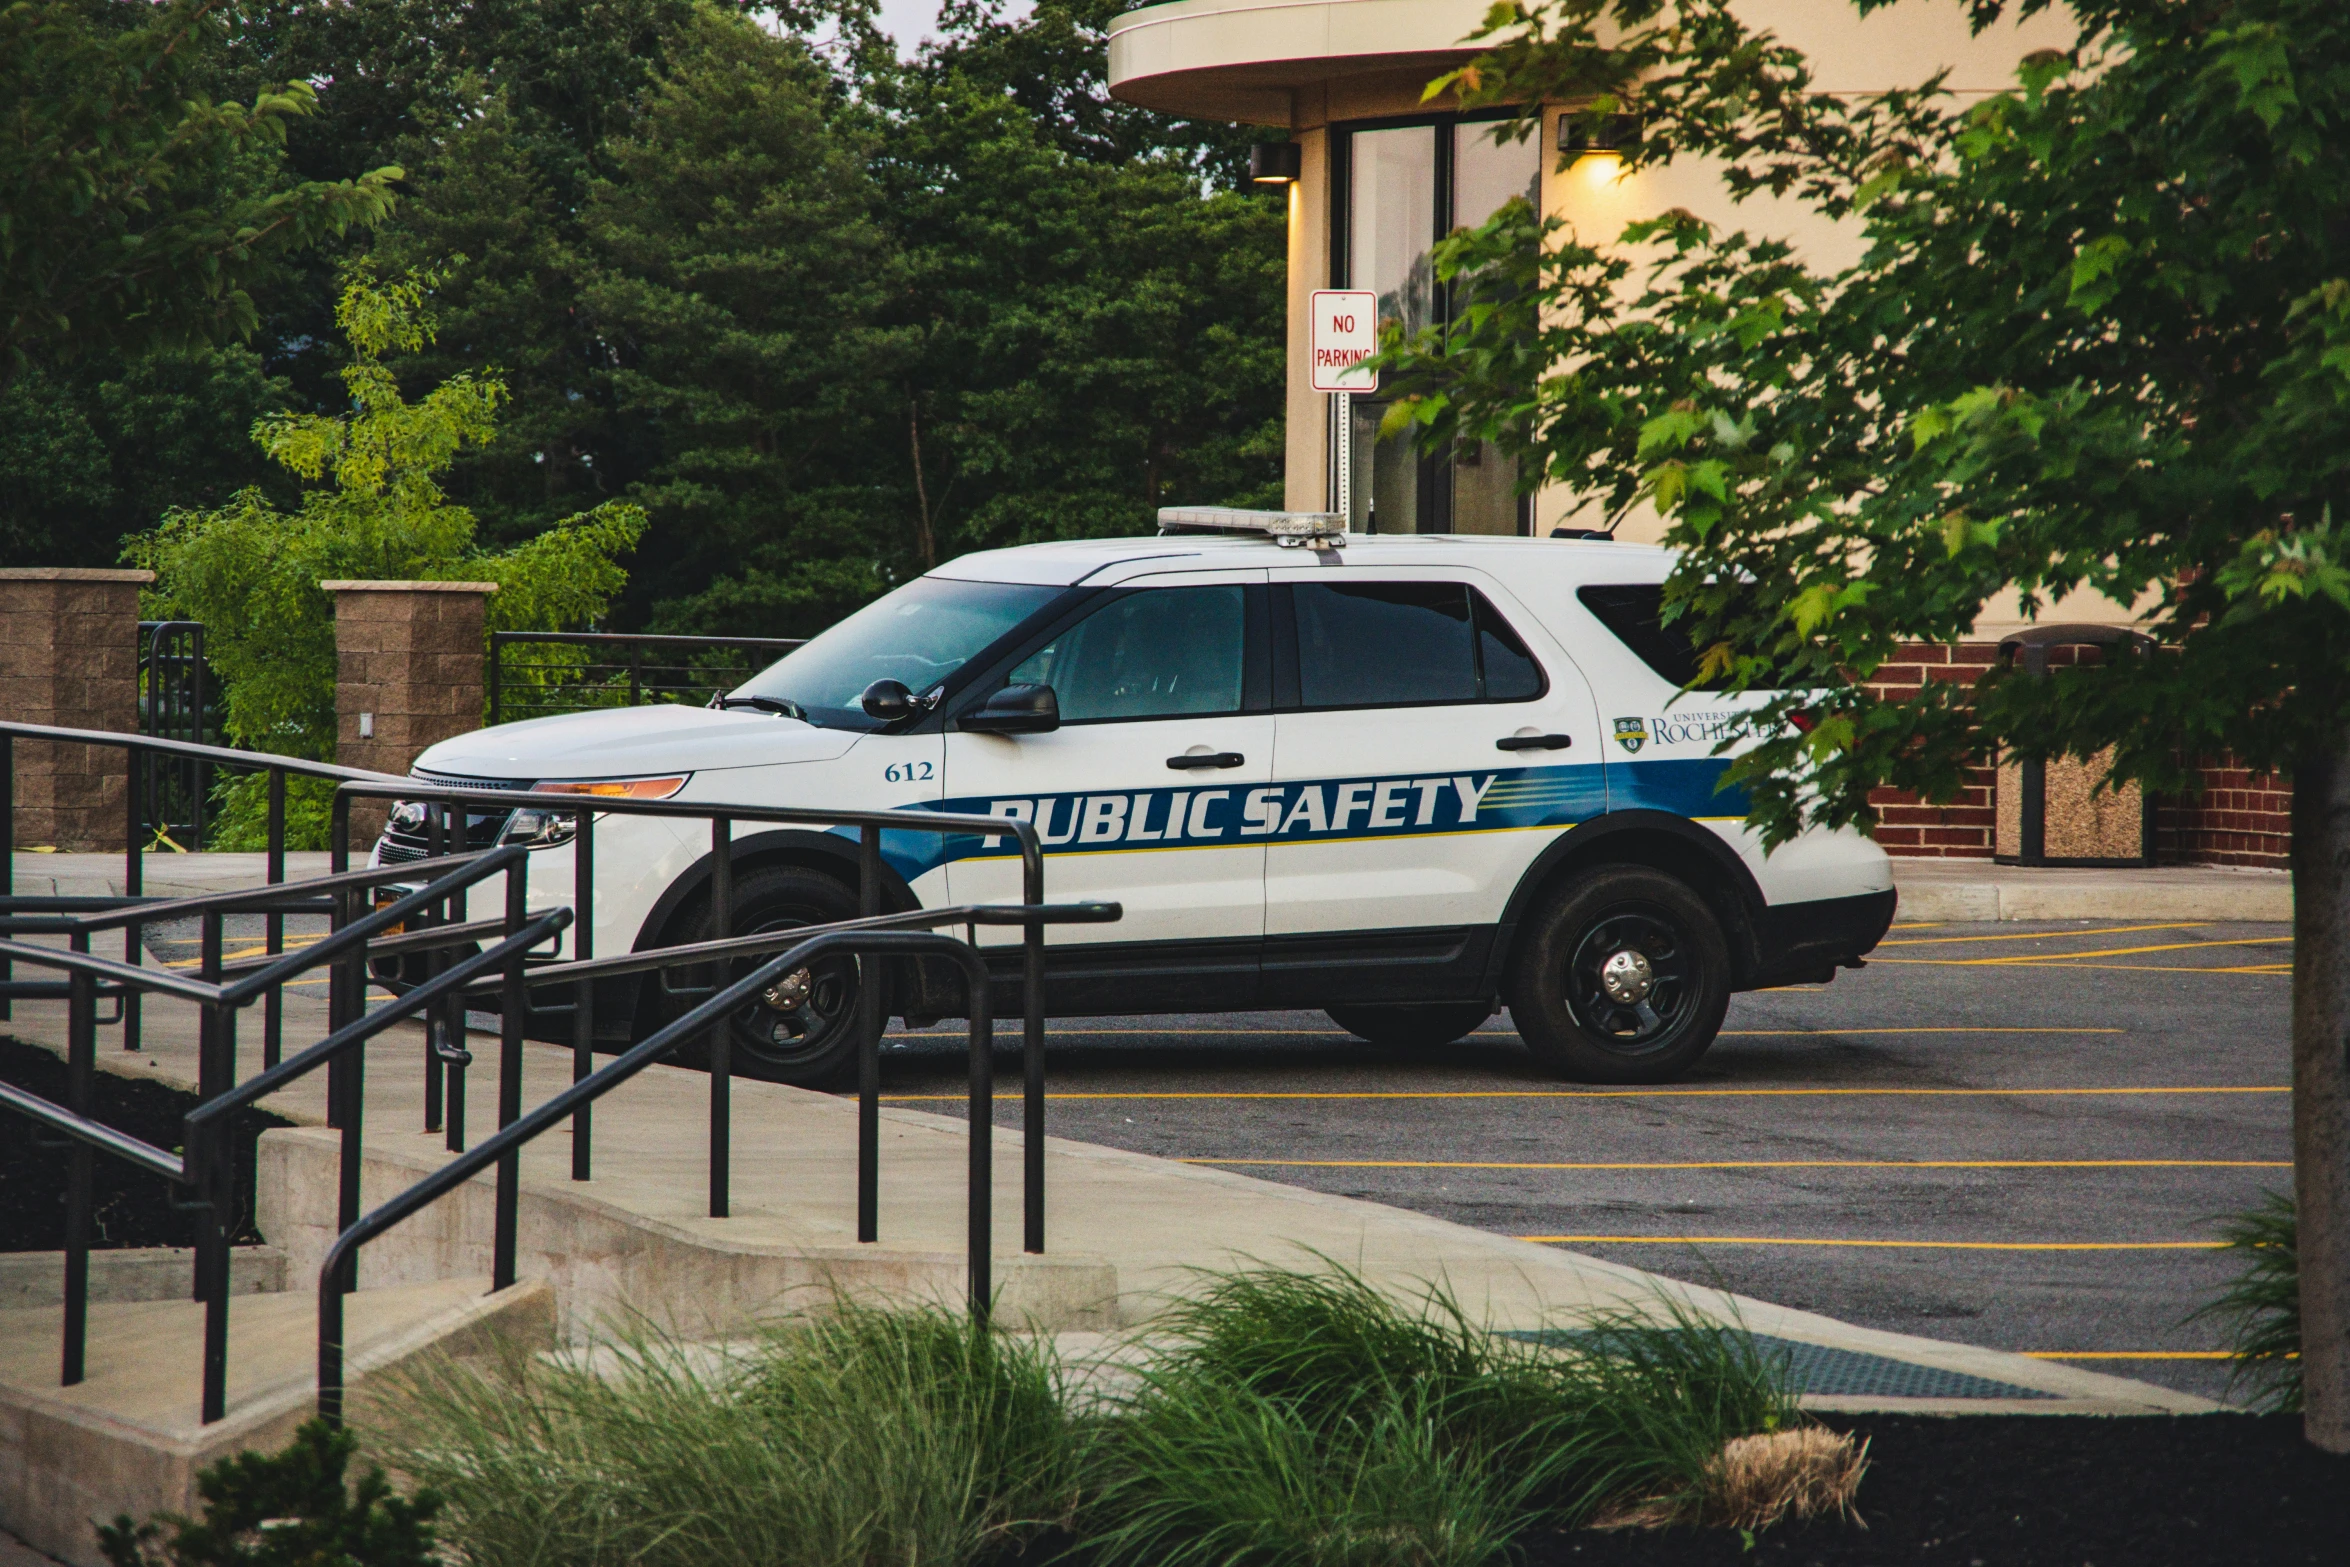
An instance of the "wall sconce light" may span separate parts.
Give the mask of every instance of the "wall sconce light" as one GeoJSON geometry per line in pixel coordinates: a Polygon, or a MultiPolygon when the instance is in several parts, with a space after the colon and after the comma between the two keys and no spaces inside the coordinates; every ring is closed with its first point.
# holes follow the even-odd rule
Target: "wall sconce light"
{"type": "Polygon", "coordinates": [[[1301,174],[1301,145],[1295,142],[1256,143],[1250,148],[1249,163],[1251,183],[1261,186],[1289,185],[1298,181],[1301,174]]]}
{"type": "Polygon", "coordinates": [[[1558,120],[1558,150],[1566,155],[1617,154],[1622,147],[1639,137],[1639,124],[1633,115],[1609,115],[1594,124],[1588,116],[1567,112],[1558,120]]]}

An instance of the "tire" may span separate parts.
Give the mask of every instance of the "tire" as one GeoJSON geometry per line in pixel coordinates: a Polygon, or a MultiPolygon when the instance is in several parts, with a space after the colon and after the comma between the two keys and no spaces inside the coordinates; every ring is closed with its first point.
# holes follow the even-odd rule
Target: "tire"
{"type": "Polygon", "coordinates": [[[1327,1015],[1339,1026],[1375,1046],[1407,1050],[1437,1047],[1455,1042],[1486,1020],[1496,1010],[1490,1002],[1340,1005],[1327,1008],[1327,1015]]]}
{"type": "MultiPolygon", "coordinates": [[[[789,1007],[756,1001],[728,1019],[730,1074],[809,1088],[833,1088],[853,1079],[856,1068],[859,961],[846,956],[824,959],[779,981],[775,989],[803,998],[789,1007]]],[[[860,910],[854,891],[828,875],[794,866],[765,866],[736,874],[730,934],[745,935],[855,918],[860,910]]],[[[664,945],[712,939],[713,931],[706,897],[673,920],[664,933],[664,945]]],[[[656,984],[653,996],[656,1028],[684,1015],[701,997],[662,994],[656,984]]],[[[723,983],[733,983],[766,959],[757,956],[730,962],[723,983]]],[[[680,1062],[707,1067],[707,1041],[681,1048],[680,1062]]],[[[709,983],[706,970],[694,982],[709,983]]]]}
{"type": "Polygon", "coordinates": [[[1728,946],[1712,911],[1698,894],[1673,876],[1642,867],[1613,865],[1578,876],[1549,896],[1530,922],[1512,965],[1510,999],[1513,1020],[1538,1063],[1561,1076],[1586,1082],[1632,1084],[1668,1082],[1690,1068],[1713,1043],[1727,1010],[1731,980],[1728,946]]]}

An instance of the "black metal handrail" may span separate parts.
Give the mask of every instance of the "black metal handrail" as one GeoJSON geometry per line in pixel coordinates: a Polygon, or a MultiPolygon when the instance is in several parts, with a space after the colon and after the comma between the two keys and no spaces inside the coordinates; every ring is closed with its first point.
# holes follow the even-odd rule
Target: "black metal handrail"
{"type": "Polygon", "coordinates": [[[91,927],[122,918],[123,910],[88,910],[67,949],[0,939],[0,958],[63,971],[68,975],[68,1105],[61,1108],[17,1090],[0,1096],[0,1103],[74,1138],[68,1178],[61,1380],[69,1387],[84,1379],[93,1150],[121,1156],[192,1189],[202,1219],[195,1256],[194,1295],[206,1305],[200,1417],[208,1424],[225,1414],[229,1280],[228,1214],[233,1204],[232,1151],[224,1116],[323,1064],[345,1076],[328,1091],[344,1133],[342,1180],[349,1217],[356,1213],[361,1159],[358,1078],[345,1059],[369,1038],[462,987],[486,967],[518,963],[523,952],[560,932],[569,921],[569,909],[557,909],[525,923],[518,915],[528,851],[518,846],[430,862],[442,875],[364,919],[347,919],[347,902],[330,936],[225,984],[221,978],[219,921],[223,909],[306,897],[324,887],[346,901],[357,887],[389,873],[361,873],[177,901],[202,913],[204,973],[198,977],[116,961],[87,951],[91,927]],[[285,1063],[273,1061],[239,1093],[235,1080],[236,1011],[265,994],[274,1002],[288,980],[323,964],[345,965],[381,932],[475,882],[503,873],[509,888],[506,940],[448,969],[439,986],[402,996],[285,1063]],[[99,1124],[88,1115],[95,1064],[95,1002],[102,979],[127,999],[148,992],[199,1005],[199,1105],[185,1117],[180,1158],[99,1124]]]}
{"type": "MultiPolygon", "coordinates": [[[[931,932],[832,930],[802,940],[580,1081],[506,1124],[499,1131],[344,1229],[321,1262],[318,1300],[318,1412],[329,1423],[340,1423],[343,1400],[343,1279],[351,1274],[358,1249],[495,1164],[502,1170],[515,1161],[523,1145],[621,1084],[757,995],[777,978],[833,950],[948,957],[962,968],[968,992],[969,1140],[967,1171],[967,1306],[983,1326],[992,1306],[992,1025],[985,960],[967,943],[931,932]]],[[[492,1293],[515,1283],[513,1258],[493,1259],[492,1293]]]]}
{"type": "MultiPolygon", "coordinates": [[[[1044,906],[1043,847],[1032,824],[1009,818],[932,811],[764,806],[482,790],[412,780],[348,782],[336,790],[330,834],[334,870],[348,866],[350,810],[357,799],[411,800],[437,806],[436,832],[460,842],[462,807],[478,805],[500,813],[522,808],[573,820],[573,958],[593,956],[595,822],[602,815],[627,815],[708,820],[711,833],[711,908],[716,935],[726,937],[732,902],[733,826],[737,821],[859,829],[859,900],[865,918],[884,913],[880,835],[884,829],[1014,839],[1022,859],[1022,907],[1044,906]]],[[[1043,918],[1022,918],[1024,1251],[1041,1254],[1045,1250],[1043,918]]],[[[878,1203],[880,986],[872,981],[859,985],[859,1072],[858,1241],[878,1242],[878,1203]]],[[[729,1168],[724,1154],[730,1121],[731,1065],[727,1027],[716,1026],[709,1039],[710,1123],[714,1148],[708,1213],[725,1218],[730,1208],[729,1168]]],[[[574,1081],[594,1072],[593,978],[575,976],[573,1010],[574,1081]]],[[[589,1180],[592,1169],[592,1118],[584,1102],[573,1126],[573,1179],[589,1180]]],[[[501,1074],[499,1124],[508,1124],[519,1112],[520,1076],[501,1074]]],[[[427,1055],[427,1104],[443,1104],[443,1052],[427,1055]]],[[[501,1008],[501,1036],[519,1037],[520,1002],[501,1008]]],[[[453,1114],[461,1101],[463,1079],[452,1076],[446,1095],[453,1114]]],[[[456,1119],[450,1120],[452,1152],[463,1149],[456,1119]]]]}
{"type": "MultiPolygon", "coordinates": [[[[125,1048],[138,1048],[137,1002],[149,991],[199,1005],[199,1102],[173,1178],[196,1189],[198,1294],[207,1304],[203,1407],[207,1422],[224,1413],[230,1158],[225,1116],[323,1064],[329,1069],[329,1124],[344,1132],[337,1228],[349,1237],[358,1221],[363,1043],[418,1012],[427,1017],[427,1119],[432,1130],[441,1067],[457,1073],[471,1057],[443,1036],[462,1036],[461,997],[496,969],[502,985],[499,1132],[472,1153],[462,1149],[462,1093],[452,1100],[451,1145],[471,1170],[498,1165],[498,1230],[492,1278],[512,1283],[520,1143],[569,1113],[576,1131],[573,1176],[587,1178],[589,1106],[614,1080],[593,1068],[593,981],[597,974],[714,962],[793,944],[747,979],[717,991],[656,1036],[664,1049],[711,1027],[711,1213],[726,1215],[730,1124],[725,1016],[770,979],[825,951],[947,956],[963,968],[971,997],[974,1080],[992,1103],[992,1014],[985,961],[970,944],[906,926],[1016,923],[1023,927],[1024,1247],[1043,1251],[1043,925],[1119,918],[1116,904],[1044,905],[1042,847],[1028,822],[946,812],[838,810],[552,796],[522,797],[545,815],[571,817],[575,903],[541,912],[526,909],[528,845],[441,856],[439,844],[463,845],[455,813],[467,804],[508,812],[522,802],[514,793],[457,788],[268,754],[138,736],[0,721],[0,862],[13,867],[13,740],[115,746],[130,753],[186,756],[270,773],[268,885],[195,898],[153,899],[143,895],[137,790],[130,811],[124,896],[110,899],[0,899],[0,933],[65,933],[71,949],[0,939],[0,1018],[10,995],[49,992],[11,979],[14,961],[64,971],[69,999],[69,1099],[63,1108],[12,1090],[0,1102],[75,1140],[68,1220],[67,1381],[79,1380],[87,1303],[90,1157],[101,1150],[166,1174],[172,1157],[89,1117],[98,995],[120,995],[125,1048]],[[593,960],[594,824],[608,814],[708,820],[715,941],[593,960]],[[832,926],[737,939],[729,935],[735,821],[857,828],[861,917],[832,926]],[[1022,903],[886,913],[880,838],[885,828],[1013,839],[1023,859],[1022,903]],[[530,1113],[523,1135],[521,1026],[531,987],[567,983],[575,992],[573,1088],[530,1113]],[[355,799],[427,801],[431,857],[418,863],[350,870],[350,812],[355,799]],[[284,789],[288,775],[336,779],[330,876],[284,882],[284,789]],[[328,1038],[284,1062],[278,1049],[284,984],[320,966],[332,975],[328,1038]],[[198,977],[142,966],[140,931],[158,919],[194,916],[203,926],[198,977]],[[393,949],[429,951],[433,973],[372,1014],[365,1009],[367,959],[393,949]],[[235,1079],[235,1013],[258,996],[269,1006],[263,1073],[239,1091],[235,1079]],[[269,916],[269,955],[254,964],[222,961],[222,918],[240,910],[269,916]],[[463,917],[467,889],[501,872],[506,879],[503,917],[478,923],[463,917]],[[330,913],[329,936],[292,954],[282,952],[285,913],[330,913]],[[571,929],[570,960],[526,970],[526,953],[571,929]],[[128,962],[89,953],[92,934],[123,930],[128,962]],[[386,906],[359,914],[360,894],[388,882],[406,889],[386,906]],[[471,954],[450,955],[494,932],[504,938],[471,954]]],[[[860,986],[858,1234],[877,1240],[880,983],[860,986]]],[[[974,1305],[984,1311],[990,1257],[985,1227],[974,1228],[974,1305]]],[[[975,1097],[973,1180],[992,1146],[992,1120],[975,1097]]],[[[336,1315],[351,1275],[338,1258],[321,1276],[336,1315]]],[[[620,1057],[634,1071],[659,1054],[651,1039],[620,1057]]],[[[982,1219],[988,1194],[974,1186],[982,1219]]]]}
{"type": "Polygon", "coordinates": [[[0,1083],[0,1103],[50,1128],[79,1139],[100,1150],[114,1154],[152,1173],[177,1182],[185,1181],[184,1159],[128,1134],[62,1108],[45,1099],[5,1083],[0,1083]]]}
{"type": "MultiPolygon", "coordinates": [[[[550,645],[584,647],[616,653],[620,657],[603,665],[627,675],[627,706],[641,705],[646,691],[644,652],[710,653],[734,649],[777,658],[805,644],[803,639],[614,633],[502,631],[491,633],[488,669],[488,722],[492,727],[506,721],[506,648],[525,645],[550,645]]],[[[697,681],[689,686],[653,686],[654,691],[700,691],[707,688],[697,681]]]]}
{"type": "MultiPolygon", "coordinates": [[[[179,757],[230,769],[266,772],[265,879],[271,886],[285,882],[285,779],[296,776],[343,781],[383,778],[389,775],[300,758],[145,735],[52,726],[0,719],[0,863],[11,875],[0,891],[0,912],[12,908],[15,847],[15,740],[103,746],[125,750],[127,770],[123,907],[143,901],[148,805],[146,791],[137,786],[149,758],[160,756],[179,757]]],[[[276,1060],[282,1042],[282,998],[273,992],[263,1020],[265,1059],[276,1060]]],[[[140,997],[134,992],[122,998],[122,1048],[136,1052],[141,1044],[140,997]]],[[[12,961],[0,956],[0,1022],[10,1018],[13,998],[26,994],[12,988],[12,961]]],[[[283,950],[284,914],[272,910],[266,917],[265,944],[272,955],[283,950]]],[[[126,959],[140,963],[142,918],[123,922],[126,959]]]]}

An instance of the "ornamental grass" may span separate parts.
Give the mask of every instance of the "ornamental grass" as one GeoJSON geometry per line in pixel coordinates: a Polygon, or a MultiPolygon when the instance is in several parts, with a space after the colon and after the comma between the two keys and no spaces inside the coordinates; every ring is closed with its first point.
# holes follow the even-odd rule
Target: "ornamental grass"
{"type": "Polygon", "coordinates": [[[1706,1525],[1749,1528],[1848,1508],[1866,1453],[1801,1417],[1784,1371],[1743,1329],[1698,1318],[1669,1298],[1543,1334],[1496,1335],[1438,1286],[1400,1302],[1343,1267],[1208,1274],[1101,1375],[1071,1378],[1049,1340],[980,1329],[944,1309],[888,1311],[853,1304],[726,1346],[698,1345],[639,1325],[586,1350],[433,1364],[382,1383],[368,1402],[375,1445],[407,1477],[444,1498],[441,1533],[454,1558],[482,1567],[968,1567],[1049,1560],[1125,1567],[1465,1567],[1499,1561],[1528,1528],[1706,1525]]]}

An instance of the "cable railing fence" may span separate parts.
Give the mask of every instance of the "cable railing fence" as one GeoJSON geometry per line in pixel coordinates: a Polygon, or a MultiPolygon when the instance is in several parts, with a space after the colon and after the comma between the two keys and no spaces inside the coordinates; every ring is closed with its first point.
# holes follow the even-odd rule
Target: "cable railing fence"
{"type": "Polygon", "coordinates": [[[631,634],[500,631],[492,633],[487,675],[489,725],[563,713],[668,702],[702,705],[804,643],[799,639],[631,634]]]}

